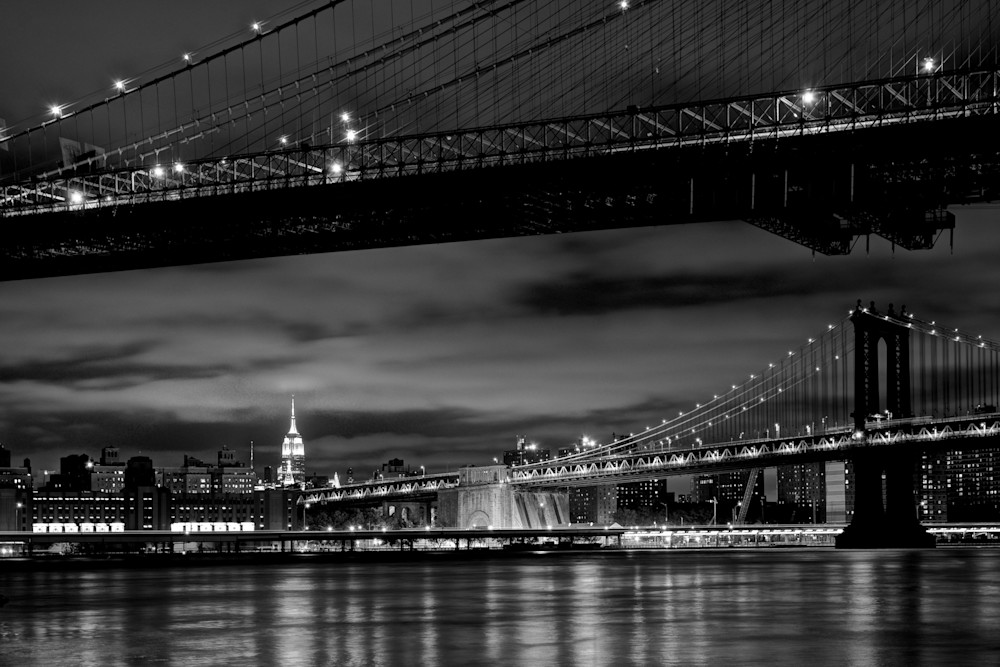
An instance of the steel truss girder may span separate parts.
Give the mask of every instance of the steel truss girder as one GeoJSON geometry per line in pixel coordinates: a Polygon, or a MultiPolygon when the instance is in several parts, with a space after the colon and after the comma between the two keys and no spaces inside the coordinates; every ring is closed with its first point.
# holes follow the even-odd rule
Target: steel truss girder
{"type": "Polygon", "coordinates": [[[306,159],[309,155],[341,154],[342,180],[357,180],[507,164],[597,156],[614,152],[750,141],[835,132],[956,117],[997,114],[1000,109],[1000,69],[934,73],[825,87],[802,91],[628,110],[619,112],[356,142],[193,161],[186,165],[188,174],[172,183],[146,177],[152,165],[75,174],[76,165],[31,182],[13,182],[22,192],[0,199],[0,214],[6,216],[69,207],[67,193],[72,189],[88,193],[81,207],[163,200],[165,191],[182,198],[213,195],[216,184],[234,189],[288,187],[326,183],[326,164],[317,165],[306,159]],[[56,196],[27,202],[25,193],[42,190],[56,196]],[[255,166],[248,170],[218,169],[232,162],[255,166]],[[435,149],[429,155],[423,148],[429,142],[435,149]],[[227,174],[220,183],[217,174],[227,174]],[[108,176],[114,185],[108,190],[108,176]],[[501,139],[506,134],[513,142],[501,139]]]}
{"type": "Polygon", "coordinates": [[[440,489],[457,487],[459,479],[459,473],[444,473],[417,477],[405,477],[396,479],[348,485],[337,488],[314,489],[306,491],[303,496],[303,502],[313,503],[340,502],[396,498],[404,496],[431,493],[435,493],[440,489]]]}
{"type": "Polygon", "coordinates": [[[559,459],[512,469],[509,475],[509,484],[528,487],[550,487],[593,486],[662,477],[666,475],[749,469],[772,465],[782,465],[794,460],[839,460],[849,458],[854,452],[874,447],[938,448],[959,446],[955,441],[963,441],[962,447],[994,446],[1000,438],[1000,419],[985,420],[979,415],[931,420],[926,419],[898,420],[890,427],[868,430],[859,440],[851,430],[814,436],[760,441],[754,443],[734,442],[707,445],[700,447],[645,453],[638,455],[619,455],[597,460],[577,460],[563,464],[559,459]]]}

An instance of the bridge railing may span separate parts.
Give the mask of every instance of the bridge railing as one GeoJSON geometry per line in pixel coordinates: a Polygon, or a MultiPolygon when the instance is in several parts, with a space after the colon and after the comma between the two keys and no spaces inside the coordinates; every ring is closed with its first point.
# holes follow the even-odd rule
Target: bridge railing
{"type": "Polygon", "coordinates": [[[606,155],[617,152],[763,140],[978,115],[996,115],[1000,109],[1000,68],[932,73],[772,94],[647,108],[634,107],[619,112],[379,139],[205,159],[185,163],[142,165],[100,170],[114,151],[28,181],[0,185],[0,215],[30,214],[56,210],[79,211],[143,203],[319,185],[606,155]]]}
{"type": "Polygon", "coordinates": [[[459,473],[435,473],[418,476],[412,476],[357,483],[334,487],[311,489],[306,491],[300,498],[299,503],[308,503],[330,501],[376,499],[425,492],[456,486],[459,480],[459,473]]]}
{"type": "Polygon", "coordinates": [[[860,437],[850,429],[837,434],[818,434],[774,439],[768,442],[754,442],[736,441],[681,448],[659,452],[636,452],[632,454],[618,454],[589,461],[583,460],[561,462],[557,459],[512,469],[509,478],[510,484],[532,486],[548,486],[592,484],[601,479],[629,481],[660,475],[688,473],[696,470],[752,468],[764,465],[779,465],[782,457],[792,455],[799,456],[823,454],[828,459],[833,453],[860,448],[893,445],[918,445],[922,443],[962,442],[975,439],[1000,438],[1000,415],[979,414],[930,419],[926,417],[894,420],[891,426],[884,423],[878,428],[869,430],[860,437]]]}

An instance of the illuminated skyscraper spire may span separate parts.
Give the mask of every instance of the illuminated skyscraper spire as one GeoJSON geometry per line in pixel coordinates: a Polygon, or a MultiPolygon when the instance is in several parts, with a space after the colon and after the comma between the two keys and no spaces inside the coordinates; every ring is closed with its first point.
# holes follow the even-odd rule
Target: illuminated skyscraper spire
{"type": "Polygon", "coordinates": [[[291,398],[291,416],[290,429],[288,435],[298,435],[296,425],[295,410],[294,397],[294,393],[291,398]]]}
{"type": "Polygon", "coordinates": [[[302,485],[305,481],[304,444],[301,436],[297,430],[293,394],[291,406],[290,428],[282,443],[282,451],[281,466],[278,472],[277,480],[280,486],[302,485]]]}

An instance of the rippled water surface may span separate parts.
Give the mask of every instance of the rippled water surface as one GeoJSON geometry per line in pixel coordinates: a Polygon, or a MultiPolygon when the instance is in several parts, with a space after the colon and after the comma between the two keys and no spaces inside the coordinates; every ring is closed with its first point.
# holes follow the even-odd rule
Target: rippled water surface
{"type": "Polygon", "coordinates": [[[934,551],[846,552],[789,550],[558,554],[487,560],[263,565],[52,572],[5,572],[0,560],[0,591],[12,601],[0,610],[0,665],[622,665],[676,664],[883,665],[1000,664],[1000,550],[942,549],[934,551]]]}

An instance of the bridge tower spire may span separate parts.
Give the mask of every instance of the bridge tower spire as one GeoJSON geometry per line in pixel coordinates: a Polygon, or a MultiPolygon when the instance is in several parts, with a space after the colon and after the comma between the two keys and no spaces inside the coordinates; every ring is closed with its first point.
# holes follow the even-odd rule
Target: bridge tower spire
{"type": "MultiPolygon", "coordinates": [[[[896,451],[889,456],[877,448],[858,448],[851,457],[855,475],[854,520],[836,540],[837,548],[934,547],[934,539],[920,524],[916,516],[914,493],[914,456],[896,451]]],[[[869,308],[862,308],[860,301],[851,318],[855,333],[855,384],[854,411],[855,437],[861,440],[867,437],[867,424],[871,415],[882,413],[888,418],[911,418],[909,351],[910,328],[894,313],[891,304],[887,313],[878,313],[873,302],[869,308]],[[879,348],[880,342],[884,342],[886,351],[885,406],[881,406],[879,348]]]]}

